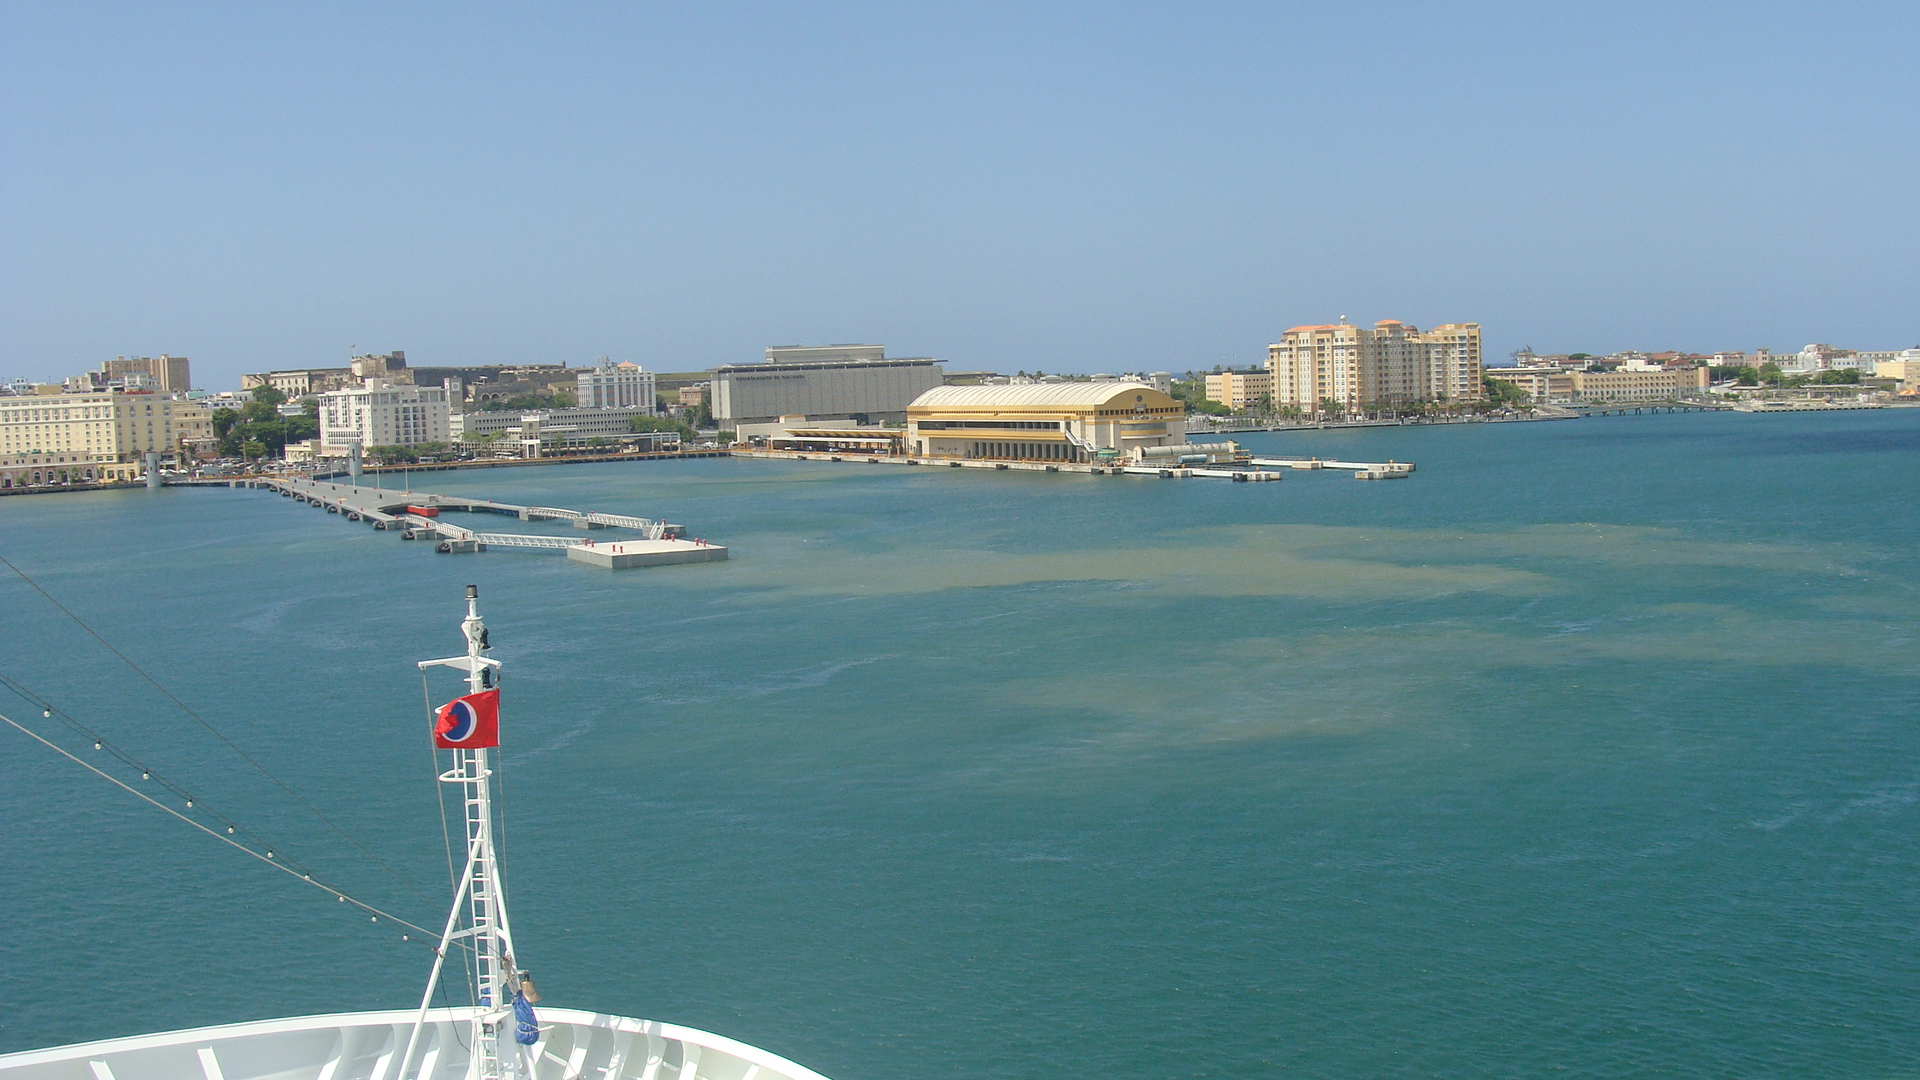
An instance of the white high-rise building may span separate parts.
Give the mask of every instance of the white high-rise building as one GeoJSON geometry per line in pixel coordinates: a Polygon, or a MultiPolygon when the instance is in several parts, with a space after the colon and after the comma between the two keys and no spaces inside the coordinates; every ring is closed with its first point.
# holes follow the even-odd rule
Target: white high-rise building
{"type": "Polygon", "coordinates": [[[397,385],[382,379],[368,379],[364,387],[338,390],[319,395],[320,453],[331,456],[346,453],[349,447],[358,443],[363,449],[378,446],[410,446],[432,442],[446,442],[450,440],[449,403],[444,387],[397,385]]]}
{"type": "Polygon", "coordinates": [[[588,408],[625,408],[642,407],[652,411],[656,405],[656,376],[630,361],[613,364],[604,362],[576,376],[576,406],[588,408]]]}

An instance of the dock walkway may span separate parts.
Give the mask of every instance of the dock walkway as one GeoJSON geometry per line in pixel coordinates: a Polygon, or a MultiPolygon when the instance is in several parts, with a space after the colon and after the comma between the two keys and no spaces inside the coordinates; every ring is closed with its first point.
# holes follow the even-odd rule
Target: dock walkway
{"type": "Polygon", "coordinates": [[[254,478],[227,482],[231,485],[265,489],[355,521],[370,522],[375,530],[398,532],[403,540],[430,540],[441,553],[482,552],[490,547],[565,551],[569,559],[604,568],[616,568],[725,560],[728,548],[685,537],[686,527],[648,518],[551,507],[526,506],[473,497],[375,488],[327,479],[254,478]],[[524,521],[563,520],[582,530],[617,528],[639,532],[639,539],[601,540],[548,535],[473,530],[442,519],[440,511],[496,514],[524,521]]]}
{"type": "Polygon", "coordinates": [[[1317,459],[1250,459],[1250,468],[1234,466],[1131,464],[1119,460],[1111,463],[1078,463],[860,454],[856,452],[833,453],[737,449],[731,452],[737,457],[771,460],[809,460],[914,466],[1101,475],[1131,475],[1181,479],[1190,478],[1212,478],[1243,482],[1279,481],[1284,474],[1274,469],[1319,469],[1352,470],[1356,479],[1387,479],[1404,478],[1416,470],[1411,462],[1368,463],[1317,459]]]}

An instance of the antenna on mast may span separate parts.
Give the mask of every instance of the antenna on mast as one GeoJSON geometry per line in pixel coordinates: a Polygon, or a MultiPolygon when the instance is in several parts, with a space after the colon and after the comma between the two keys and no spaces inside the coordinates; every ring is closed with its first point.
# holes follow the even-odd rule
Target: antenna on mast
{"type": "Polygon", "coordinates": [[[479,997],[471,1017],[473,1062],[469,1075],[477,1080],[511,1080],[522,1075],[517,1055],[501,1056],[501,1034],[515,1017],[514,996],[521,990],[494,836],[489,750],[498,746],[498,661],[484,655],[490,648],[487,630],[478,610],[478,586],[466,586],[467,611],[459,626],[467,645],[466,655],[418,662],[418,668],[447,667],[466,672],[467,694],[438,709],[434,730],[435,747],[453,751],[453,767],[438,776],[440,782],[464,786],[467,856],[405,1056],[396,1075],[403,1080],[412,1064],[432,998],[440,980],[447,953],[459,937],[471,940],[471,960],[479,997]]]}

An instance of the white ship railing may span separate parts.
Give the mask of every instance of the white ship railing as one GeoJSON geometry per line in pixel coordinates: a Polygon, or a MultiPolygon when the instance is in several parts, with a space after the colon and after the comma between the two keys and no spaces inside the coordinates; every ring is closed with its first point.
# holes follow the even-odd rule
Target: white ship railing
{"type": "MultiPolygon", "coordinates": [[[[433,1009],[414,1066],[399,1076],[399,1061],[417,1014],[415,1010],[349,1013],[252,1022],[122,1038],[0,1056],[0,1080],[465,1080],[470,1062],[466,1046],[477,1008],[433,1009]]],[[[539,1008],[541,1040],[530,1047],[518,1047],[522,1075],[530,1069],[533,1080],[824,1080],[821,1074],[759,1048],[707,1032],[676,1025],[568,1009],[539,1008]]]]}

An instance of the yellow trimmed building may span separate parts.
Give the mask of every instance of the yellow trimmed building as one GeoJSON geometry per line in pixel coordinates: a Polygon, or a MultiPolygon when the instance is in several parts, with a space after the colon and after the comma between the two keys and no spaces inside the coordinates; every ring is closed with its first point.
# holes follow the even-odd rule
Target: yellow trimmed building
{"type": "Polygon", "coordinates": [[[0,397],[0,489],[66,484],[132,480],[144,473],[143,454],[155,451],[174,463],[185,460],[181,444],[211,438],[210,413],[204,405],[154,394],[95,393],[0,397]]]}
{"type": "Polygon", "coordinates": [[[1251,372],[1225,372],[1205,375],[1204,382],[1207,399],[1220,403],[1231,409],[1243,410],[1258,407],[1264,398],[1268,406],[1273,403],[1275,380],[1272,372],[1263,370],[1251,372]]]}
{"type": "Polygon", "coordinates": [[[1070,382],[1007,385],[942,386],[925,391],[907,407],[906,452],[916,456],[1054,462],[1083,462],[1118,457],[1137,457],[1147,447],[1180,446],[1187,442],[1184,404],[1144,383],[1107,381],[1070,382]]]}

